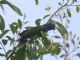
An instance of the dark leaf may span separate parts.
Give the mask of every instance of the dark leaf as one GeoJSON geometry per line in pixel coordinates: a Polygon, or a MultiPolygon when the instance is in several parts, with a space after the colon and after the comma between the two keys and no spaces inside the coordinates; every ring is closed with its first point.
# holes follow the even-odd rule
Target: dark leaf
{"type": "Polygon", "coordinates": [[[5,27],[5,22],[2,16],[0,14],[0,30],[3,31],[4,31],[5,27]]]}
{"type": "Polygon", "coordinates": [[[63,25],[60,23],[56,21],[52,20],[49,21],[54,24],[56,29],[58,30],[63,38],[64,39],[68,40],[68,32],[64,25],[63,25]]]}
{"type": "Polygon", "coordinates": [[[36,5],[38,5],[39,1],[37,0],[35,0],[36,5]]]}
{"type": "Polygon", "coordinates": [[[13,22],[10,26],[11,30],[13,34],[17,32],[18,26],[19,25],[15,22],[13,22]]]}
{"type": "Polygon", "coordinates": [[[62,55],[60,55],[61,58],[65,56],[63,53],[62,55]]]}
{"type": "Polygon", "coordinates": [[[12,55],[11,60],[26,60],[26,47],[24,47],[18,50],[17,51],[15,54],[15,56],[13,56],[12,55]]]}
{"type": "Polygon", "coordinates": [[[26,24],[30,21],[26,21],[26,22],[23,23],[26,24]]]}
{"type": "Polygon", "coordinates": [[[66,47],[70,48],[69,47],[69,43],[66,43],[66,47]]]}
{"type": "Polygon", "coordinates": [[[1,46],[0,49],[2,49],[1,46]]]}
{"type": "Polygon", "coordinates": [[[56,55],[54,54],[58,55],[60,53],[61,49],[62,48],[56,47],[53,49],[52,50],[52,55],[56,55]]]}
{"type": "Polygon", "coordinates": [[[18,15],[23,16],[21,10],[19,8],[7,1],[6,4],[8,4],[8,6],[10,6],[18,15]]]}
{"type": "Polygon", "coordinates": [[[10,31],[8,30],[4,30],[3,33],[4,36],[6,34],[10,31]]]}
{"type": "Polygon", "coordinates": [[[5,46],[6,45],[8,41],[8,40],[3,39],[2,42],[5,46]]]}
{"type": "Polygon", "coordinates": [[[51,52],[43,49],[41,49],[37,52],[41,55],[49,54],[51,52]]]}
{"type": "Polygon", "coordinates": [[[48,15],[46,15],[42,18],[44,19],[50,16],[49,13],[48,15]]]}
{"type": "Polygon", "coordinates": [[[22,27],[22,23],[20,19],[18,19],[18,24],[20,29],[22,27]]]}
{"type": "Polygon", "coordinates": [[[53,43],[52,46],[61,47],[60,43],[53,43]]]}
{"type": "Polygon", "coordinates": [[[55,25],[58,31],[59,31],[61,35],[64,39],[68,39],[68,34],[67,30],[61,23],[57,22],[56,21],[56,25],[55,25]]]}
{"type": "Polygon", "coordinates": [[[5,54],[0,53],[0,56],[5,56],[5,54]]]}
{"type": "Polygon", "coordinates": [[[42,42],[45,48],[48,48],[50,46],[51,42],[48,40],[47,35],[45,32],[41,32],[42,34],[42,42]]]}
{"type": "Polygon", "coordinates": [[[56,35],[53,37],[58,38],[62,38],[60,36],[56,35]]]}
{"type": "Polygon", "coordinates": [[[67,13],[69,17],[71,17],[71,13],[70,10],[67,10],[67,13]]]}
{"type": "Polygon", "coordinates": [[[77,2],[77,0],[72,0],[72,2],[77,2]]]}
{"type": "Polygon", "coordinates": [[[73,44],[74,46],[75,44],[75,42],[73,38],[71,41],[73,44]]]}
{"type": "Polygon", "coordinates": [[[12,40],[13,39],[9,36],[6,36],[8,40],[12,40]]]}
{"type": "Polygon", "coordinates": [[[1,5],[2,4],[6,4],[6,0],[0,0],[1,5]]]}
{"type": "Polygon", "coordinates": [[[37,19],[35,22],[37,26],[40,26],[40,23],[41,19],[37,19]]]}
{"type": "Polygon", "coordinates": [[[76,8],[77,13],[79,13],[80,10],[78,5],[76,8]]]}
{"type": "Polygon", "coordinates": [[[3,34],[0,34],[0,38],[1,38],[6,34],[7,34],[9,30],[5,30],[1,33],[3,34]]]}

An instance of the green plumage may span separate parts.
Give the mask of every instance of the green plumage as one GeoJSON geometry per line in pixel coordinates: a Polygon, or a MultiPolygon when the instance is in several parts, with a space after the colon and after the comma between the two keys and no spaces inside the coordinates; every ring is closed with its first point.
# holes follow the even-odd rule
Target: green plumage
{"type": "Polygon", "coordinates": [[[46,24],[34,27],[31,28],[26,30],[19,34],[20,36],[20,42],[24,42],[28,39],[36,37],[37,38],[42,36],[41,33],[42,32],[48,32],[50,30],[55,30],[55,25],[50,23],[48,23],[46,24]]]}

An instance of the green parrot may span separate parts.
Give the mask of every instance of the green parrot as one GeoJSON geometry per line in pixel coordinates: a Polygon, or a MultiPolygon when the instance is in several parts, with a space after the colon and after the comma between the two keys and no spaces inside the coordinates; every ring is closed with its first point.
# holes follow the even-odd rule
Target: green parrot
{"type": "Polygon", "coordinates": [[[51,30],[55,30],[55,25],[52,23],[46,23],[46,24],[34,27],[31,28],[26,30],[19,34],[20,36],[20,40],[19,38],[20,42],[26,42],[24,41],[28,42],[25,40],[31,39],[29,38],[34,38],[34,37],[38,38],[42,36],[41,32],[46,32],[46,33],[51,30]]]}

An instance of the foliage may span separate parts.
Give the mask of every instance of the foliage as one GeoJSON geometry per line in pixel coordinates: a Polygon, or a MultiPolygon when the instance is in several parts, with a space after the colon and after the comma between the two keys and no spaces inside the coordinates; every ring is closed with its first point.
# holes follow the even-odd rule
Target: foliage
{"type": "MultiPolygon", "coordinates": [[[[47,32],[46,32],[42,30],[46,27],[42,27],[45,25],[41,25],[41,23],[42,19],[38,18],[39,19],[36,19],[35,23],[38,29],[37,30],[32,28],[35,28],[33,27],[24,27],[24,29],[28,30],[28,32],[21,33],[21,36],[20,33],[22,28],[23,30],[23,27],[26,23],[27,26],[27,23],[23,21],[20,19],[19,19],[15,22],[14,22],[9,25],[10,27],[10,29],[6,29],[5,27],[6,27],[5,23],[6,23],[2,15],[0,15],[0,32],[1,30],[0,37],[0,45],[1,43],[0,49],[4,50],[4,53],[0,53],[1,58],[2,57],[5,57],[6,60],[27,60],[25,59],[30,60],[36,60],[40,59],[43,60],[43,58],[42,57],[47,54],[50,54],[54,56],[59,55],[61,56],[60,57],[64,57],[64,60],[67,60],[68,57],[66,57],[70,54],[66,54],[68,53],[68,50],[66,50],[71,48],[69,48],[70,46],[69,42],[66,41],[71,40],[71,42],[73,45],[74,47],[75,43],[75,35],[74,38],[68,30],[67,29],[67,25],[69,24],[69,20],[67,19],[72,17],[72,13],[70,8],[68,7],[71,6],[75,6],[76,8],[76,12],[79,13],[80,11],[80,7],[79,7],[80,5],[72,5],[76,2],[78,1],[76,0],[72,0],[71,2],[68,0],[67,1],[66,3],[64,0],[61,1],[63,2],[59,2],[58,6],[59,5],[58,11],[57,9],[53,14],[49,15],[51,14],[47,14],[42,18],[44,19],[48,18],[48,20],[46,24],[49,23],[51,24],[52,23],[54,27],[55,24],[55,27],[59,33],[61,35],[56,35],[58,34],[54,35],[53,39],[54,37],[56,40],[59,39],[63,40],[63,45],[58,42],[54,42],[54,40],[49,39],[48,36],[47,32]],[[10,43],[8,43],[10,41],[11,43],[12,47],[13,45],[13,49],[11,50],[9,50],[6,52],[5,46],[7,46],[7,44],[10,44],[10,43]],[[30,34],[29,38],[25,38],[21,40],[24,40],[24,42],[20,42],[20,38],[21,38],[25,36],[25,37],[27,36],[23,34],[28,34],[28,35],[30,34]],[[11,33],[15,36],[14,37],[10,37],[10,34],[8,37],[8,32],[13,32],[11,33]],[[57,22],[53,17],[60,19],[60,22],[57,22]],[[63,20],[66,20],[64,21],[68,22],[66,25],[62,24],[63,20]],[[61,55],[60,54],[62,50],[63,52],[64,50],[65,54],[62,53],[61,55]],[[40,32],[41,36],[39,36],[39,34],[40,32]],[[71,39],[68,38],[72,37],[71,38],[71,39]],[[39,30],[41,31],[38,31],[39,30]],[[38,36],[40,37],[37,37],[38,36]]],[[[8,1],[6,0],[1,0],[0,2],[0,6],[4,13],[5,13],[4,8],[5,5],[7,5],[15,11],[18,15],[23,17],[25,21],[25,17],[22,13],[20,9],[8,1]]],[[[38,5],[39,5],[39,0],[35,0],[35,4],[38,5]]],[[[49,11],[51,8],[52,7],[48,7],[47,9],[47,7],[44,9],[49,11]]],[[[80,57],[80,53],[78,53],[75,55],[80,57]]],[[[77,50],[78,49],[80,48],[78,46],[74,48],[77,50]]],[[[79,37],[77,37],[77,40],[79,40],[79,37]]],[[[73,48],[73,51],[71,52],[75,51],[73,48]]],[[[79,45],[80,43],[80,42],[78,43],[79,45]]]]}

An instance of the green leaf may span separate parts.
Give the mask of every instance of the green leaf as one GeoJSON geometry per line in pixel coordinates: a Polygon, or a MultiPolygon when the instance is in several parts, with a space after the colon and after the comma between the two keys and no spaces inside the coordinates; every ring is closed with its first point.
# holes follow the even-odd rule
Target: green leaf
{"type": "Polygon", "coordinates": [[[5,54],[0,53],[0,56],[5,56],[5,54]]]}
{"type": "Polygon", "coordinates": [[[3,5],[0,3],[0,6],[3,12],[5,13],[3,5]]]}
{"type": "Polygon", "coordinates": [[[51,8],[51,6],[47,4],[47,6],[45,8],[46,11],[49,11],[51,8]]]}
{"type": "Polygon", "coordinates": [[[6,0],[0,0],[1,5],[2,4],[6,4],[6,0]]]}
{"type": "Polygon", "coordinates": [[[9,40],[11,40],[13,39],[9,36],[7,36],[5,37],[9,40]]]}
{"type": "Polygon", "coordinates": [[[0,38],[1,38],[6,34],[10,31],[9,30],[5,30],[1,33],[3,34],[0,34],[0,38]]]}
{"type": "Polygon", "coordinates": [[[72,0],[72,2],[77,2],[77,0],[72,0]]]}
{"type": "Polygon", "coordinates": [[[10,6],[18,15],[23,16],[21,10],[19,8],[7,1],[6,4],[8,4],[8,6],[10,6]]]}
{"type": "Polygon", "coordinates": [[[40,23],[41,19],[37,19],[35,22],[37,26],[40,26],[40,23]]]}
{"type": "Polygon", "coordinates": [[[79,6],[78,7],[77,5],[76,10],[78,14],[80,10],[79,11],[79,6]]]}
{"type": "Polygon", "coordinates": [[[20,29],[22,27],[22,23],[20,19],[18,19],[18,24],[20,29]]]}
{"type": "Polygon", "coordinates": [[[67,13],[69,17],[71,17],[71,13],[70,10],[67,10],[67,13]]]}
{"type": "Polygon", "coordinates": [[[11,30],[13,34],[17,32],[18,26],[19,25],[15,22],[13,22],[10,26],[11,30]]]}
{"type": "Polygon", "coordinates": [[[4,39],[3,38],[2,42],[5,46],[6,45],[8,41],[4,39]]]}
{"type": "Polygon", "coordinates": [[[67,30],[61,23],[57,22],[55,23],[56,25],[55,26],[60,33],[63,38],[64,39],[68,39],[68,34],[67,30]]]}
{"type": "Polygon", "coordinates": [[[11,60],[26,60],[26,47],[24,47],[18,50],[17,51],[15,54],[15,56],[13,56],[12,55],[11,60]]]}
{"type": "Polygon", "coordinates": [[[3,31],[4,31],[5,27],[5,22],[2,16],[0,14],[0,30],[3,31]]]}
{"type": "Polygon", "coordinates": [[[50,51],[43,49],[41,49],[37,52],[41,55],[49,54],[50,52],[50,51]]]}
{"type": "Polygon", "coordinates": [[[44,19],[50,16],[49,13],[48,15],[46,15],[42,18],[44,19]]]}
{"type": "Polygon", "coordinates": [[[54,54],[58,55],[60,53],[61,49],[62,48],[56,47],[52,50],[51,51],[52,55],[56,55],[54,54]]]}
{"type": "Polygon", "coordinates": [[[48,48],[49,47],[51,43],[49,39],[48,41],[47,34],[45,32],[41,32],[42,36],[42,42],[45,48],[48,48]]]}
{"type": "Polygon", "coordinates": [[[52,23],[56,26],[55,27],[60,33],[63,39],[69,40],[68,39],[68,32],[64,25],[63,25],[60,23],[56,21],[52,20],[50,20],[50,23],[52,23]]]}
{"type": "Polygon", "coordinates": [[[39,1],[37,0],[35,0],[36,5],[38,5],[39,1]]]}
{"type": "Polygon", "coordinates": [[[58,42],[54,43],[53,42],[52,46],[61,47],[60,43],[56,43],[58,42]]]}
{"type": "Polygon", "coordinates": [[[55,54],[58,55],[60,53],[62,45],[59,44],[61,43],[56,43],[58,42],[52,44],[54,45],[51,46],[55,47],[50,50],[53,56],[55,54]]]}
{"type": "Polygon", "coordinates": [[[56,35],[55,34],[54,38],[62,38],[60,36],[56,35]]]}

